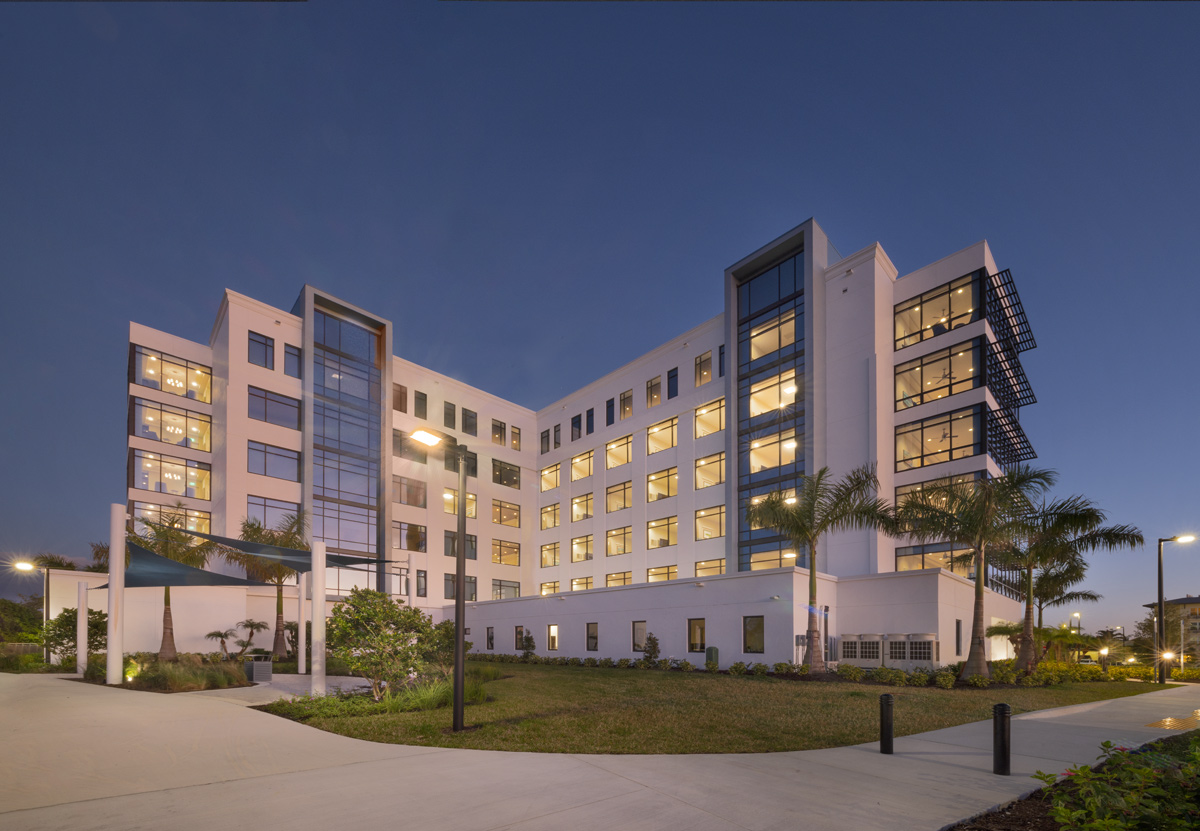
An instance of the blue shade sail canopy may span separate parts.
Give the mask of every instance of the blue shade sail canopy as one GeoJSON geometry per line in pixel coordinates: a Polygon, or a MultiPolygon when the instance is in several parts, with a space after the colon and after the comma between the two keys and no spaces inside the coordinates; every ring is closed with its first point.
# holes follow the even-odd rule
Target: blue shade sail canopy
{"type": "MultiPolygon", "coordinates": [[[[215,542],[229,548],[278,562],[298,572],[310,572],[312,568],[312,551],[294,549],[277,546],[267,543],[253,542],[194,531],[187,531],[192,536],[215,542]]],[[[361,567],[367,565],[373,569],[379,560],[372,558],[362,558],[333,554],[326,554],[326,565],[347,568],[361,567]]]]}
{"type": "MultiPolygon", "coordinates": [[[[220,574],[189,566],[159,555],[135,543],[127,542],[129,556],[125,574],[125,588],[198,586],[270,586],[268,584],[220,574]]],[[[107,588],[106,584],[95,588],[107,588]]]]}

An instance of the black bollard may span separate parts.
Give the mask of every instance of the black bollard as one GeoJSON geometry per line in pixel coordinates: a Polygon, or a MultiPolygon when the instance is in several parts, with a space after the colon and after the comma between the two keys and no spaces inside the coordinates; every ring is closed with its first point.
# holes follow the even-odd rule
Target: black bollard
{"type": "Polygon", "coordinates": [[[993,706],[993,774],[1006,776],[1011,774],[1011,736],[1010,732],[1011,712],[1011,707],[1003,702],[993,706]]]}
{"type": "Polygon", "coordinates": [[[880,699],[880,754],[893,755],[893,707],[894,699],[892,694],[881,694],[880,699]]]}

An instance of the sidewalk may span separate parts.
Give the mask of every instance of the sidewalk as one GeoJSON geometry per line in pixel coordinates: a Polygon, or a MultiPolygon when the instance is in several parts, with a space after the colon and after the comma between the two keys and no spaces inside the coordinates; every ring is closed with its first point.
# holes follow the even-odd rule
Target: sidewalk
{"type": "MultiPolygon", "coordinates": [[[[1146,726],[1168,716],[1185,717],[1200,708],[1200,687],[1192,685],[1139,696],[1015,716],[1012,723],[1012,777],[993,776],[990,720],[897,739],[893,757],[879,755],[877,744],[804,752],[681,756],[617,756],[508,753],[374,744],[332,735],[237,705],[232,692],[256,699],[268,689],[168,695],[115,690],[49,676],[0,674],[0,826],[9,831],[40,829],[175,829],[182,831],[251,827],[288,829],[373,828],[550,830],[671,829],[695,831],[746,829],[933,831],[1036,789],[1034,770],[1062,771],[1067,765],[1094,761],[1102,740],[1135,745],[1173,732],[1146,726]]],[[[301,683],[298,678],[276,677],[281,688],[301,683]]]]}

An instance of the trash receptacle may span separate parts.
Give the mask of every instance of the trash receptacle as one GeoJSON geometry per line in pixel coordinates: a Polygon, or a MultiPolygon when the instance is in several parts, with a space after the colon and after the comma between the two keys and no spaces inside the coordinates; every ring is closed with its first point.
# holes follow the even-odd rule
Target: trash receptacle
{"type": "Polygon", "coordinates": [[[244,668],[245,674],[248,680],[254,683],[268,683],[272,681],[273,664],[271,655],[263,656],[250,656],[244,662],[244,668]]]}

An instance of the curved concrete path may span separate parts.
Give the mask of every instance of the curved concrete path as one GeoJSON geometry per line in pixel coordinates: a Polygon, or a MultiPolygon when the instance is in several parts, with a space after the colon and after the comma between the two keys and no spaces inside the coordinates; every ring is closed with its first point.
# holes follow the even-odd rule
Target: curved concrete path
{"type": "Polygon", "coordinates": [[[677,756],[620,756],[508,753],[375,744],[332,735],[240,706],[244,698],[279,693],[303,680],[281,678],[271,690],[171,695],[114,690],[51,676],[0,674],[0,828],[10,831],[33,829],[161,829],[211,831],[215,828],[326,829],[335,827],[488,830],[684,829],[691,831],[747,829],[832,829],[933,831],[1036,789],[1031,773],[1094,760],[1104,739],[1135,745],[1170,733],[1147,725],[1168,716],[1183,718],[1200,708],[1200,686],[1190,685],[1134,697],[1014,717],[1012,777],[991,774],[991,722],[980,722],[895,740],[895,756],[880,756],[877,744],[806,752],[677,756]]]}

